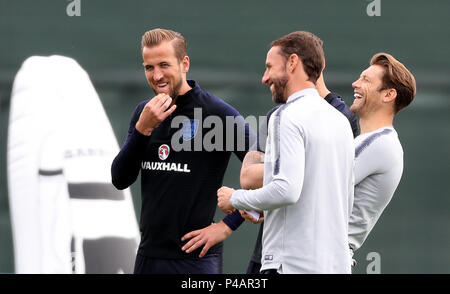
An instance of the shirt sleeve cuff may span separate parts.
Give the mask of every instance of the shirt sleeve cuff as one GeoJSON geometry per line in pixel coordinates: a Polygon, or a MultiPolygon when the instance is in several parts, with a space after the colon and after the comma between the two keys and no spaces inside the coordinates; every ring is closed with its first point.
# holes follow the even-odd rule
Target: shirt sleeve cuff
{"type": "Polygon", "coordinates": [[[150,136],[146,136],[142,134],[135,128],[132,131],[130,138],[130,143],[131,141],[133,145],[139,145],[148,143],[150,136]]]}

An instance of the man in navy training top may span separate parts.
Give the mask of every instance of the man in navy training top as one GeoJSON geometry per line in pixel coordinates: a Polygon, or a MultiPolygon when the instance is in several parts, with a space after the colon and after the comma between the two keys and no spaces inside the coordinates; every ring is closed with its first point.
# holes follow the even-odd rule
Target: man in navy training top
{"type": "Polygon", "coordinates": [[[142,202],[140,222],[141,240],[137,254],[134,273],[139,274],[193,274],[222,273],[222,243],[218,241],[208,248],[208,253],[199,258],[200,250],[187,253],[181,250],[183,245],[182,236],[191,231],[206,227],[205,231],[214,232],[224,240],[231,233],[231,229],[225,224],[231,216],[226,216],[224,220],[218,223],[213,223],[217,200],[216,191],[222,185],[223,177],[232,151],[242,160],[256,136],[252,133],[239,112],[219,98],[202,90],[197,82],[185,79],[191,63],[186,52],[186,40],[180,33],[163,29],[154,29],[145,33],[142,38],[142,56],[146,77],[156,96],[140,103],[135,110],[130,123],[127,138],[119,153],[113,161],[111,169],[113,185],[119,189],[125,189],[135,182],[140,171],[142,202]],[[213,141],[208,133],[213,125],[203,123],[208,118],[218,118],[224,124],[215,141],[227,146],[218,146],[213,150],[203,143],[207,136],[213,141]],[[225,122],[227,117],[235,118],[234,123],[230,128],[225,122]],[[242,136],[244,141],[243,147],[238,144],[242,136]],[[242,130],[240,134],[235,130],[242,130]],[[232,133],[233,137],[226,136],[232,133]]]}

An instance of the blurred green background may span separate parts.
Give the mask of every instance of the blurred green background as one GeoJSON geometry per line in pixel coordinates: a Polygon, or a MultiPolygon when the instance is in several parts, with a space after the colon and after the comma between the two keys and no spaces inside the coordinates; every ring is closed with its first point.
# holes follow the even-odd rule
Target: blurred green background
{"type": "MultiPolygon", "coordinates": [[[[404,149],[404,174],[394,197],[364,245],[355,255],[358,262],[354,272],[365,273],[370,261],[365,260],[369,252],[378,252],[381,257],[381,273],[450,273],[450,189],[446,182],[450,177],[450,57],[450,21],[448,17],[450,1],[381,0],[381,16],[368,17],[366,9],[371,1],[361,0],[331,1],[255,1],[143,1],[81,0],[81,16],[68,17],[66,7],[71,1],[57,0],[27,1],[23,0],[0,0],[0,239],[0,272],[14,272],[13,249],[7,189],[6,150],[10,96],[13,79],[22,62],[29,56],[59,54],[74,58],[89,73],[111,122],[120,145],[124,142],[131,114],[137,104],[152,95],[141,68],[140,37],[146,30],[157,27],[168,28],[181,32],[188,39],[188,53],[191,59],[191,68],[188,78],[197,80],[203,88],[228,102],[244,115],[263,115],[273,106],[269,90],[260,83],[269,42],[296,29],[311,31],[323,39],[327,62],[325,79],[330,89],[341,94],[349,105],[353,101],[351,84],[367,66],[371,56],[381,50],[390,53],[406,64],[417,79],[418,93],[413,103],[396,117],[395,125],[404,149]]],[[[245,223],[224,243],[224,273],[245,273],[257,233],[258,226],[245,223]]],[[[240,162],[233,156],[223,183],[237,188],[240,162]]],[[[131,187],[138,217],[140,212],[140,182],[131,187]]],[[[217,211],[216,220],[222,219],[222,214],[217,211]]]]}

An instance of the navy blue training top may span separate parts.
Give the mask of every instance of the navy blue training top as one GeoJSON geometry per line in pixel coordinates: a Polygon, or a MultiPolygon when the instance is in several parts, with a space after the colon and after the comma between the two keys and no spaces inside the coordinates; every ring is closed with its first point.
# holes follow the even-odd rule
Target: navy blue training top
{"type": "MultiPolygon", "coordinates": [[[[152,258],[197,258],[202,248],[188,254],[181,250],[182,244],[181,237],[191,231],[201,229],[210,225],[213,221],[217,203],[217,191],[222,185],[223,178],[232,152],[242,161],[256,137],[237,110],[212,94],[203,91],[195,81],[188,81],[192,89],[185,94],[178,96],[176,103],[177,109],[157,127],[153,131],[150,136],[145,136],[135,129],[135,125],[148,99],[140,103],[133,114],[125,143],[112,163],[111,171],[113,185],[119,189],[125,189],[135,182],[140,171],[141,174],[141,187],[142,201],[140,223],[141,241],[137,253],[152,258]],[[223,128],[222,132],[210,121],[222,122],[223,128]],[[203,140],[216,144],[215,150],[211,151],[211,144],[207,145],[201,144],[203,140]],[[227,117],[236,118],[234,125],[226,124],[227,117]],[[178,151],[174,150],[176,144],[184,144],[185,148],[178,151]],[[208,120],[208,116],[216,119],[208,120]],[[201,151],[194,151],[197,147],[201,151]],[[173,122],[176,126],[170,127],[173,122]],[[186,146],[190,146],[190,152],[186,146]]],[[[211,248],[208,253],[218,253],[222,251],[222,242],[211,248]]],[[[224,220],[226,224],[231,216],[227,216],[224,220]]]]}

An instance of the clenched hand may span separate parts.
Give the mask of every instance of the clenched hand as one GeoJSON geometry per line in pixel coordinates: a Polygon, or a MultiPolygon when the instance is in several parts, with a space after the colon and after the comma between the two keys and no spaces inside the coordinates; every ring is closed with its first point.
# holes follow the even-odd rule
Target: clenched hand
{"type": "Polygon", "coordinates": [[[169,108],[172,102],[172,98],[166,94],[159,94],[151,99],[144,107],[141,113],[138,121],[135,126],[138,131],[143,134],[149,136],[155,127],[159,125],[163,121],[177,108],[175,104],[169,108]]]}
{"type": "Polygon", "coordinates": [[[234,189],[224,186],[217,191],[218,201],[218,207],[225,213],[230,214],[236,209],[230,204],[230,199],[232,195],[235,191],[234,189]]]}

